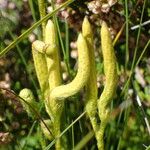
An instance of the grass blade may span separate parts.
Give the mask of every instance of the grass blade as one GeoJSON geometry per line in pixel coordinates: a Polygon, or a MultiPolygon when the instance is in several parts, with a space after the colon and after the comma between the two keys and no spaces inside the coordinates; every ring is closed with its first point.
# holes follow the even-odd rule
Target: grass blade
{"type": "Polygon", "coordinates": [[[13,42],[0,52],[0,58],[5,54],[11,50],[12,48],[16,46],[16,44],[20,43],[24,38],[28,35],[37,27],[44,21],[45,21],[51,17],[55,14],[61,9],[67,6],[73,2],[75,0],[69,0],[67,1],[61,5],[61,6],[57,8],[52,12],[48,14],[40,20],[34,24],[27,30],[13,41],[13,42]]]}

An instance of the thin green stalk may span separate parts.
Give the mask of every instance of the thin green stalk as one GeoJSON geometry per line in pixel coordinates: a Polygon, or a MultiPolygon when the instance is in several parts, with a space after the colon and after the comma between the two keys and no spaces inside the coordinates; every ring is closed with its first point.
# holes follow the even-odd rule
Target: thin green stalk
{"type": "MultiPolygon", "coordinates": [[[[113,42],[113,46],[115,46],[117,42],[123,31],[126,24],[126,21],[122,26],[115,38],[113,42]]],[[[138,0],[135,6],[132,10],[128,16],[128,20],[130,18],[133,13],[136,9],[138,2],[138,0]]]]}
{"type": "MultiPolygon", "coordinates": [[[[135,64],[135,67],[134,68],[138,65],[142,58],[150,43],[150,39],[145,46],[143,51],[142,52],[140,56],[135,64]]],[[[129,77],[124,87],[122,93],[121,91],[121,96],[122,96],[125,90],[129,85],[133,72],[132,72],[129,77]]]]}
{"type": "Polygon", "coordinates": [[[117,150],[121,150],[118,148],[120,148],[121,140],[122,137],[120,135],[119,141],[117,146],[117,150]]]}
{"type": "Polygon", "coordinates": [[[129,22],[128,17],[129,19],[128,8],[128,0],[125,0],[125,8],[126,16],[125,14],[126,18],[126,48],[125,61],[125,71],[127,71],[127,67],[129,59],[129,46],[128,48],[129,40],[129,22]]]}
{"type": "MultiPolygon", "coordinates": [[[[72,128],[72,135],[71,133],[72,137],[72,146],[74,150],[75,141],[74,136],[74,126],[72,126],[71,130],[72,128]]],[[[72,122],[73,122],[73,121],[72,120],[72,122]]]]}
{"type": "MultiPolygon", "coordinates": [[[[125,110],[124,121],[124,126],[122,127],[124,127],[121,135],[122,135],[126,132],[127,128],[127,124],[129,116],[131,110],[132,109],[128,108],[125,110]]],[[[123,136],[120,136],[119,140],[119,144],[117,146],[117,150],[120,150],[120,144],[123,136]]]]}
{"type": "Polygon", "coordinates": [[[32,15],[34,23],[35,22],[37,22],[36,15],[35,14],[35,10],[33,4],[33,0],[28,0],[30,8],[32,15]]]}
{"type": "Polygon", "coordinates": [[[70,72],[70,62],[69,57],[70,59],[69,54],[69,29],[68,24],[66,19],[65,22],[65,36],[66,34],[65,38],[65,42],[66,54],[66,58],[69,69],[70,72]]]}
{"type": "MultiPolygon", "coordinates": [[[[54,16],[54,23],[57,28],[58,35],[60,42],[60,43],[62,50],[64,58],[64,61],[66,65],[68,74],[70,75],[70,71],[69,64],[67,61],[67,55],[65,49],[65,48],[61,35],[60,27],[59,26],[58,20],[55,14],[54,16]]],[[[52,0],[52,6],[54,10],[55,8],[54,1],[52,0]]]]}
{"type": "MultiPolygon", "coordinates": [[[[39,8],[40,16],[41,19],[45,17],[46,15],[45,4],[45,0],[38,0],[38,1],[39,8]]],[[[44,20],[42,23],[42,27],[43,39],[45,39],[45,29],[46,23],[44,20]]]]}
{"type": "Polygon", "coordinates": [[[85,145],[93,138],[95,134],[94,135],[94,131],[90,131],[87,135],[83,137],[81,141],[77,144],[73,150],[82,150],[80,149],[84,148],[85,145]]]}
{"type": "Polygon", "coordinates": [[[141,54],[136,63],[135,66],[137,66],[142,58],[150,43],[150,41],[149,39],[146,45],[145,45],[144,49],[141,54]]]}
{"type": "Polygon", "coordinates": [[[12,48],[16,46],[16,44],[20,43],[23,39],[29,35],[35,28],[39,26],[42,22],[47,20],[55,14],[61,9],[65,7],[66,7],[73,2],[75,1],[73,0],[69,0],[67,1],[61,5],[52,12],[48,14],[37,22],[35,23],[28,29],[22,34],[13,41],[13,42],[0,52],[0,58],[5,54],[11,50],[12,48]]]}
{"type": "Polygon", "coordinates": [[[146,0],[144,0],[144,3],[142,8],[142,12],[140,20],[140,26],[138,32],[136,43],[134,54],[132,63],[131,68],[130,74],[128,79],[121,93],[122,96],[124,92],[128,89],[132,75],[134,70],[135,66],[136,57],[138,48],[139,41],[141,30],[141,26],[143,18],[145,8],[146,0]]]}
{"type": "Polygon", "coordinates": [[[143,18],[145,8],[146,0],[144,0],[144,2],[141,15],[140,22],[140,26],[138,32],[136,43],[134,55],[131,68],[131,72],[133,72],[136,58],[136,54],[137,54],[138,47],[140,36],[141,30],[141,26],[143,18]]]}
{"type": "Polygon", "coordinates": [[[21,150],[25,149],[27,142],[27,140],[31,135],[35,126],[37,122],[38,121],[34,121],[31,127],[27,136],[25,140],[25,142],[22,147],[21,150]]]}
{"type": "MultiPolygon", "coordinates": [[[[37,22],[36,14],[35,11],[33,3],[33,0],[29,0],[29,4],[32,15],[34,24],[36,22],[37,22]]],[[[40,34],[38,34],[37,35],[38,39],[42,38],[41,37],[40,34]]],[[[38,32],[39,33],[39,29],[38,32]]]]}
{"type": "Polygon", "coordinates": [[[125,23],[124,23],[119,31],[116,36],[114,40],[113,41],[113,46],[115,46],[123,31],[125,26],[125,23]]]}
{"type": "Polygon", "coordinates": [[[68,62],[67,61],[67,57],[65,49],[64,44],[62,39],[60,30],[58,21],[56,18],[56,24],[59,38],[62,50],[64,58],[64,59],[67,69],[68,74],[70,75],[70,71],[68,62]]]}
{"type": "MultiPolygon", "coordinates": [[[[109,150],[110,148],[110,144],[108,143],[111,143],[111,134],[112,134],[114,129],[113,128],[113,124],[112,126],[113,122],[112,120],[110,123],[109,131],[108,129],[106,134],[107,136],[105,149],[109,150]]],[[[113,149],[114,145],[113,146],[112,144],[111,149],[113,149]]]]}
{"type": "Polygon", "coordinates": [[[84,111],[81,115],[70,124],[62,133],[49,144],[44,150],[49,150],[55,143],[57,139],[62,137],[71,127],[83,117],[86,113],[86,111],[84,111]]]}

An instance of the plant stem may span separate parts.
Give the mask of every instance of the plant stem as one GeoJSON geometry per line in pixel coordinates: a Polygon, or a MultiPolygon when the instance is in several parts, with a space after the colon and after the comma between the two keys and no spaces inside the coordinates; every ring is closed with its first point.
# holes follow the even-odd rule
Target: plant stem
{"type": "Polygon", "coordinates": [[[94,137],[94,131],[90,131],[88,134],[83,137],[81,141],[77,144],[73,150],[81,150],[91,139],[92,138],[94,137]]]}
{"type": "Polygon", "coordinates": [[[125,0],[125,4],[126,16],[126,48],[125,61],[125,71],[127,71],[127,67],[129,59],[129,46],[128,48],[129,40],[129,24],[128,15],[129,17],[128,12],[128,0],[125,0]]]}
{"type": "MultiPolygon", "coordinates": [[[[41,19],[45,17],[46,16],[45,5],[45,0],[38,0],[39,9],[40,15],[40,17],[41,19]]],[[[45,39],[45,29],[46,23],[44,20],[42,23],[42,27],[43,39],[45,39]]]]}
{"type": "Polygon", "coordinates": [[[107,122],[102,120],[100,126],[99,130],[96,134],[97,141],[97,145],[99,150],[104,150],[104,141],[103,136],[104,138],[104,133],[107,123],[107,122]]]}

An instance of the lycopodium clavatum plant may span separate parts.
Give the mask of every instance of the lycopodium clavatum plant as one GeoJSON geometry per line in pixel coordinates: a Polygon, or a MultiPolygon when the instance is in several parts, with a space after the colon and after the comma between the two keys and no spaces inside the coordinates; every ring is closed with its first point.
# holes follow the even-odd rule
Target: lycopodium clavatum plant
{"type": "MultiPolygon", "coordinates": [[[[63,84],[62,78],[62,74],[60,65],[60,61],[61,61],[59,48],[57,40],[57,33],[53,21],[49,20],[42,26],[43,30],[43,40],[37,40],[32,43],[32,52],[34,63],[35,68],[41,91],[44,101],[46,111],[49,117],[45,121],[46,125],[50,128],[52,132],[50,133],[41,121],[41,128],[45,136],[49,141],[56,139],[55,146],[55,150],[60,150],[64,149],[64,144],[60,137],[58,138],[62,131],[62,125],[61,118],[64,107],[64,101],[68,99],[68,97],[72,96],[80,92],[81,88],[85,93],[85,110],[89,118],[97,141],[97,145],[99,150],[104,150],[104,134],[106,126],[109,121],[110,112],[109,105],[112,100],[116,90],[117,84],[117,80],[116,59],[115,54],[112,43],[110,34],[106,23],[103,21],[100,34],[101,40],[101,46],[103,57],[104,67],[104,71],[106,79],[103,91],[99,99],[98,97],[97,76],[95,60],[94,43],[94,37],[91,26],[86,16],[83,21],[82,28],[82,32],[78,36],[77,40],[78,60],[78,67],[77,72],[74,78],[70,83],[63,84]]],[[[36,102],[33,94],[31,90],[27,89],[23,89],[19,95],[34,107],[37,106],[40,108],[39,104],[36,102]]],[[[29,115],[32,116],[34,115],[31,109],[27,105],[22,102],[24,107],[29,115]]]]}
{"type": "Polygon", "coordinates": [[[150,132],[149,117],[150,119],[150,110],[148,107],[150,104],[150,72],[149,53],[146,51],[150,45],[148,28],[149,22],[148,0],[138,1],[133,0],[128,3],[128,1],[106,0],[30,0],[26,1],[6,0],[0,0],[0,6],[1,10],[0,15],[0,22],[2,34],[0,34],[0,71],[0,149],[26,150],[30,149],[49,150],[102,150],[143,149],[150,150],[149,140],[150,132]],[[12,54],[4,55],[11,50],[12,54]]]}
{"type": "Polygon", "coordinates": [[[94,131],[96,132],[98,128],[96,116],[97,110],[97,82],[96,69],[94,47],[93,33],[92,28],[87,18],[88,17],[85,17],[83,22],[82,29],[83,35],[85,38],[88,45],[89,52],[90,54],[90,63],[89,67],[90,71],[90,75],[85,87],[86,97],[85,96],[86,101],[86,105],[85,108],[89,117],[94,131]]]}
{"type": "Polygon", "coordinates": [[[101,47],[103,56],[104,64],[104,69],[105,77],[106,79],[104,88],[102,93],[99,99],[98,100],[98,112],[100,120],[100,126],[98,132],[96,133],[98,149],[103,150],[104,150],[104,145],[103,138],[105,129],[107,124],[109,120],[110,112],[109,105],[111,101],[112,101],[116,91],[117,85],[117,67],[116,58],[112,42],[110,33],[106,23],[104,22],[103,21],[100,34],[101,38],[101,47]]]}

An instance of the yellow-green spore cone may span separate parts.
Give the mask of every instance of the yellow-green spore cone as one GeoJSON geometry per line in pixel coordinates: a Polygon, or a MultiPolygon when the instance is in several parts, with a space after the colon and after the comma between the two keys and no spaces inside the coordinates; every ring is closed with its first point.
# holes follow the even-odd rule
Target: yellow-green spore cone
{"type": "Polygon", "coordinates": [[[63,99],[73,95],[80,91],[85,85],[86,84],[89,77],[90,70],[89,67],[90,63],[89,58],[89,52],[88,47],[86,41],[82,35],[83,34],[79,34],[77,42],[78,54],[78,70],[76,75],[74,79],[69,83],[65,85],[62,85],[57,87],[52,90],[50,95],[52,99],[57,99],[61,101],[63,99]]]}
{"type": "Polygon", "coordinates": [[[46,56],[47,64],[48,68],[49,78],[50,91],[57,86],[59,86],[61,83],[60,67],[60,63],[59,52],[56,40],[56,33],[54,25],[52,21],[50,20],[48,20],[45,31],[46,32],[45,37],[45,44],[47,45],[46,52],[46,56]]]}
{"type": "Polygon", "coordinates": [[[104,71],[106,79],[103,92],[102,93],[98,101],[98,106],[99,116],[101,121],[100,126],[100,128],[96,135],[98,144],[98,149],[100,150],[104,150],[104,138],[103,140],[104,133],[107,123],[108,122],[110,113],[109,112],[109,105],[110,103],[113,99],[113,97],[116,91],[117,85],[117,74],[116,59],[114,50],[112,42],[110,33],[106,23],[104,22],[102,23],[101,34],[101,41],[102,51],[104,62],[104,71]]]}
{"type": "Polygon", "coordinates": [[[38,112],[38,104],[35,100],[34,96],[31,90],[26,88],[24,89],[22,89],[19,94],[20,97],[22,98],[20,101],[22,104],[24,108],[30,117],[35,117],[37,112],[38,112]],[[24,99],[25,101],[21,100],[24,99]]]}
{"type": "Polygon", "coordinates": [[[92,28],[87,18],[88,17],[85,17],[83,23],[82,27],[82,31],[83,35],[87,42],[88,47],[90,56],[90,64],[89,66],[90,70],[90,74],[88,82],[87,80],[86,89],[86,110],[91,121],[95,133],[98,128],[97,122],[96,121],[97,105],[97,83],[96,68],[94,52],[94,48],[93,33],[92,28]]]}
{"type": "Polygon", "coordinates": [[[99,104],[99,109],[101,106],[105,106],[106,107],[111,101],[116,91],[117,83],[118,79],[117,72],[117,66],[115,53],[112,42],[110,33],[106,23],[104,22],[102,23],[101,34],[101,43],[104,64],[104,71],[106,79],[104,89],[100,97],[99,104]]]}
{"type": "Polygon", "coordinates": [[[34,42],[32,45],[32,54],[34,62],[34,65],[36,73],[40,86],[42,93],[44,96],[46,89],[47,91],[48,85],[47,81],[48,79],[48,75],[47,64],[45,56],[46,55],[40,52],[36,49],[34,48],[36,47],[41,48],[43,45],[41,41],[40,44],[39,44],[35,46],[36,43],[38,43],[40,42],[34,42]],[[41,46],[38,46],[39,45],[41,46]]]}

